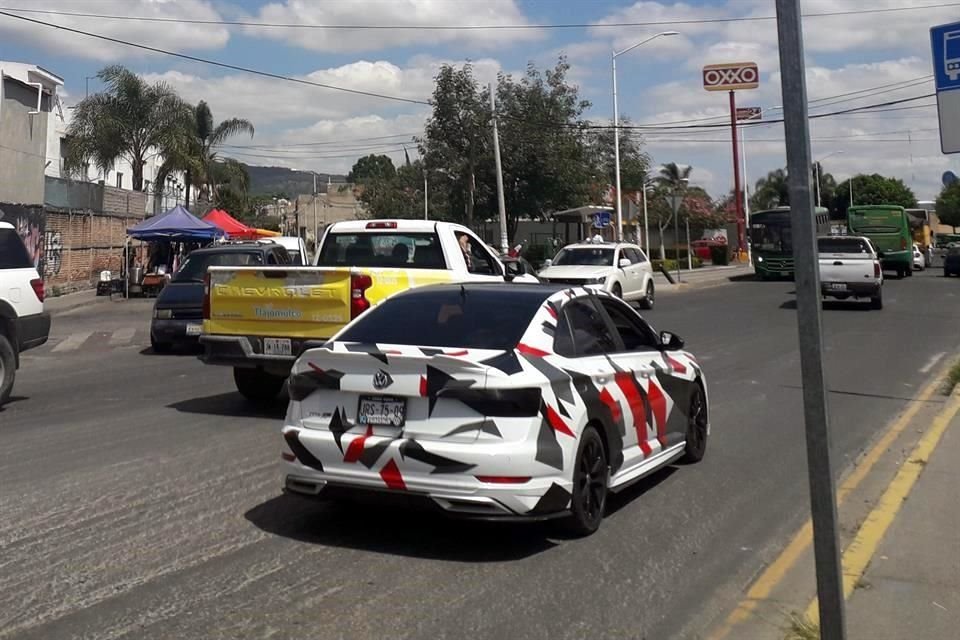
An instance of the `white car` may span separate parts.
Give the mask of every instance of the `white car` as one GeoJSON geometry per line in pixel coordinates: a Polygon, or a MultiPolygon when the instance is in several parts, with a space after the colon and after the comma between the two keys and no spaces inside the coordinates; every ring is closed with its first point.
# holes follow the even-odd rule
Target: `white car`
{"type": "Polygon", "coordinates": [[[555,257],[539,274],[543,282],[598,288],[626,301],[639,301],[642,308],[653,309],[655,295],[655,286],[653,280],[653,270],[650,262],[639,246],[625,243],[583,243],[569,245],[560,250],[555,257]]]}
{"type": "Polygon", "coordinates": [[[913,251],[913,268],[916,270],[923,271],[926,267],[926,259],[924,253],[922,252],[917,244],[913,244],[912,253],[913,251]]]}
{"type": "Polygon", "coordinates": [[[709,432],[707,390],[703,372],[678,336],[655,332],[628,303],[596,290],[523,284],[469,283],[425,286],[397,293],[357,318],[323,346],[306,351],[295,363],[288,385],[290,401],[282,433],[282,472],[285,491],[300,495],[336,497],[359,491],[392,492],[461,516],[488,519],[542,519],[567,516],[573,532],[587,536],[600,526],[608,495],[681,458],[693,463],[704,457],[709,432]]]}

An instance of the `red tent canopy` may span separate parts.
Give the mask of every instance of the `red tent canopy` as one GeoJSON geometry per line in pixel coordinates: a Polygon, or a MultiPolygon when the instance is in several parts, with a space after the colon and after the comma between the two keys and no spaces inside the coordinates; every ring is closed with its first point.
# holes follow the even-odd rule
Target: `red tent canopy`
{"type": "Polygon", "coordinates": [[[225,211],[218,209],[213,209],[203,219],[203,220],[218,227],[226,232],[231,239],[255,239],[260,236],[255,229],[249,227],[238,221],[225,211]]]}

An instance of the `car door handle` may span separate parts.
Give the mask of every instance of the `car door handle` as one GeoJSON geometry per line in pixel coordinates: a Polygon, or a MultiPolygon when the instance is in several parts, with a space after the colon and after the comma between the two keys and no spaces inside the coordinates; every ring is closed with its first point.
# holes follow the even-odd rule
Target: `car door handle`
{"type": "Polygon", "coordinates": [[[842,266],[843,264],[843,262],[841,261],[834,261],[833,266],[842,266]]]}
{"type": "Polygon", "coordinates": [[[608,383],[609,382],[609,378],[605,376],[598,376],[596,379],[599,384],[604,385],[608,383]]]}

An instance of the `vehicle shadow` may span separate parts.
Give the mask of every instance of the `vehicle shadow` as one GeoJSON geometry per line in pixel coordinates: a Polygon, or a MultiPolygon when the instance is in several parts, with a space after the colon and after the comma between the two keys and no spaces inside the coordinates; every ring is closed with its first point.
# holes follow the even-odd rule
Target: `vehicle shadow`
{"type": "Polygon", "coordinates": [[[606,516],[610,517],[663,482],[679,470],[679,463],[662,468],[638,481],[634,484],[616,493],[610,493],[607,500],[606,516]]]}
{"type": "MultiPolygon", "coordinates": [[[[868,300],[849,300],[845,301],[833,300],[827,300],[822,303],[822,309],[825,311],[871,311],[872,307],[868,300]]],[[[781,304],[778,308],[788,310],[797,310],[797,300],[788,300],[781,304]]]]}
{"type": "Polygon", "coordinates": [[[4,405],[0,405],[0,413],[2,413],[6,408],[15,403],[18,402],[29,400],[30,398],[26,396],[10,396],[4,405]]]}
{"type": "Polygon", "coordinates": [[[144,348],[139,351],[139,355],[152,356],[168,356],[179,357],[188,356],[195,357],[203,353],[203,348],[199,345],[195,346],[174,348],[172,350],[161,353],[154,351],[152,347],[149,346],[144,348]]]}
{"type": "Polygon", "coordinates": [[[331,502],[297,497],[283,494],[254,507],[243,514],[247,520],[264,532],[306,543],[368,551],[407,557],[472,563],[516,561],[548,550],[558,545],[548,539],[550,523],[502,523],[455,519],[429,509],[416,510],[380,500],[375,496],[359,496],[349,501],[331,502]]]}
{"type": "Polygon", "coordinates": [[[249,417],[268,418],[282,420],[285,416],[288,400],[285,394],[280,394],[272,403],[260,405],[249,402],[237,392],[229,392],[220,394],[183,400],[172,403],[166,406],[179,412],[208,415],[243,418],[249,417]]]}

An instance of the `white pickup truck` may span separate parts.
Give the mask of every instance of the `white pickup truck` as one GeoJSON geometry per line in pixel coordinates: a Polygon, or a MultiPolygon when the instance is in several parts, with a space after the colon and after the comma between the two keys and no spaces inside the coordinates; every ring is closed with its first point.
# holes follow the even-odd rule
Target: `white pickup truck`
{"type": "Polygon", "coordinates": [[[827,236],[818,238],[819,268],[822,296],[845,300],[849,298],[869,299],[872,309],[882,309],[882,290],[883,278],[880,260],[883,256],[877,253],[868,238],[857,236],[827,236]]]}

